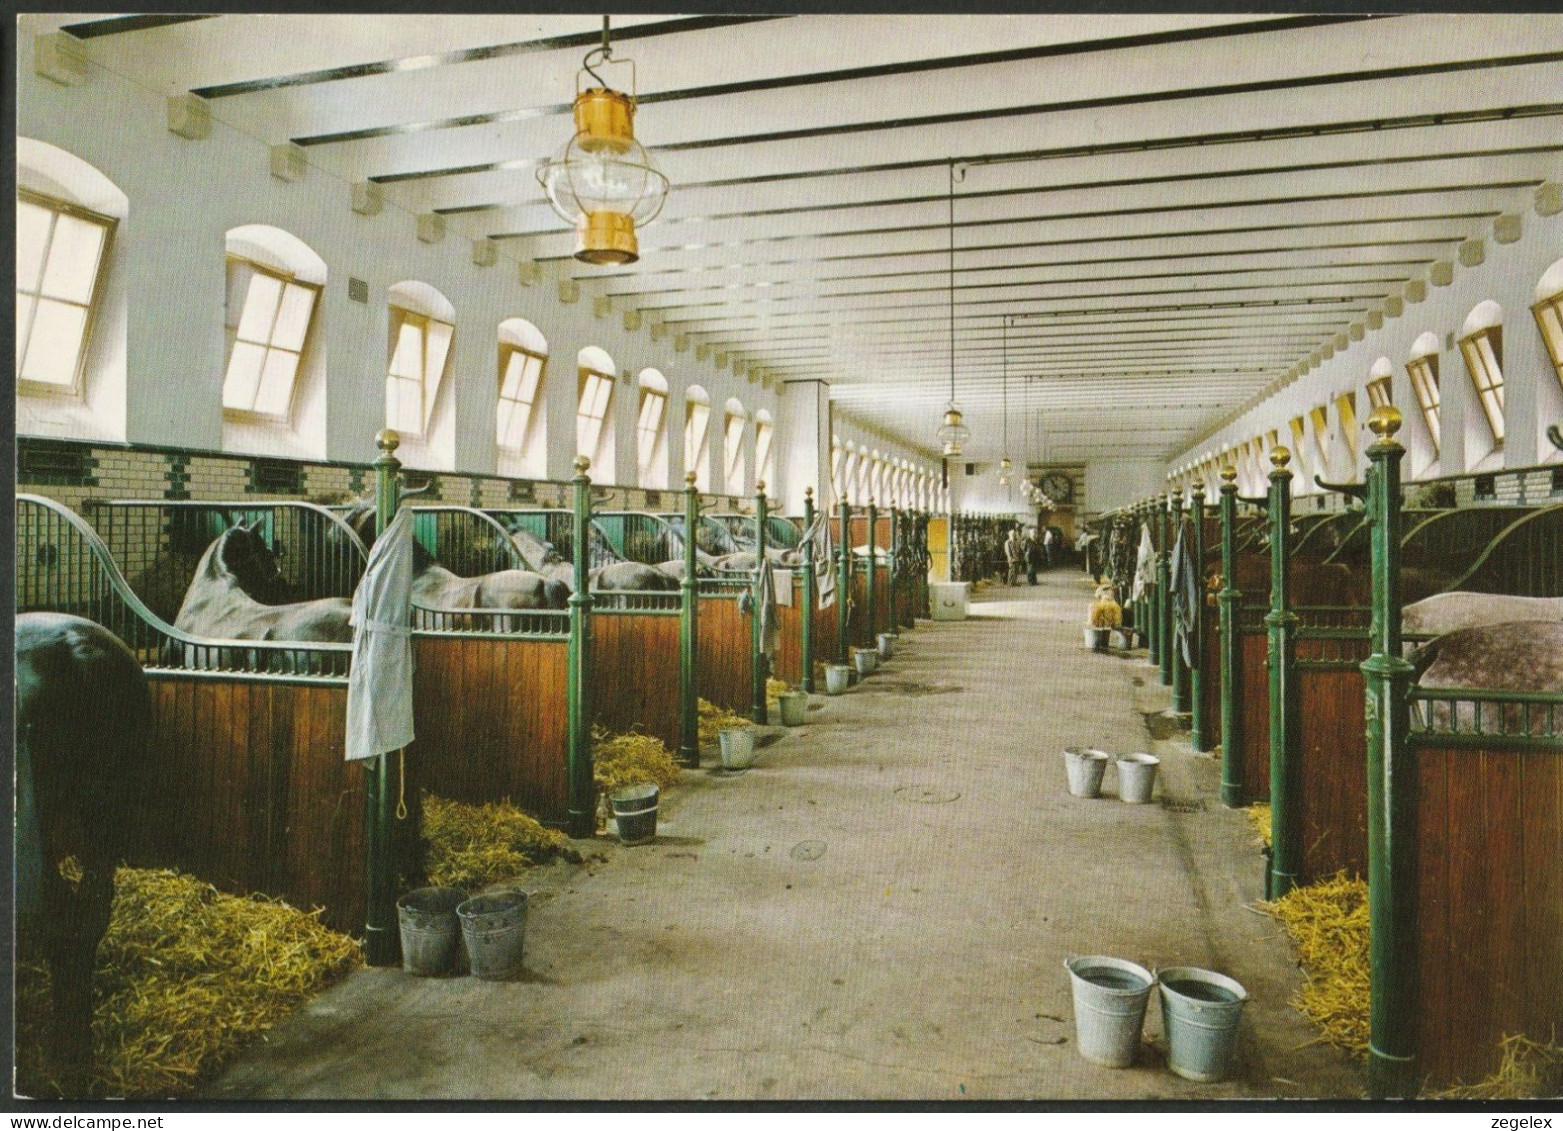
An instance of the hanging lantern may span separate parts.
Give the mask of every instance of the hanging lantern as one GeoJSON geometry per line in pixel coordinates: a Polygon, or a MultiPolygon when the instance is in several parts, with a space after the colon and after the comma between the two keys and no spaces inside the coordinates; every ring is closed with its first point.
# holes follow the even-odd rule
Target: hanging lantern
{"type": "Polygon", "coordinates": [[[1012,476],[1013,466],[1011,460],[1006,456],[1000,460],[998,472],[998,481],[1001,486],[1009,486],[1012,481],[1012,476]]]}
{"type": "Polygon", "coordinates": [[[962,445],[970,436],[970,430],[964,425],[962,415],[955,401],[955,314],[954,291],[954,202],[955,164],[952,160],[949,165],[949,192],[948,196],[949,220],[949,356],[950,398],[943,416],[943,421],[936,434],[943,446],[943,455],[947,458],[959,457],[962,453],[962,445]]]}
{"type": "Polygon", "coordinates": [[[656,218],[666,200],[668,182],[632,133],[636,98],[609,88],[591,67],[595,56],[602,62],[612,62],[605,17],[602,47],[589,53],[577,78],[574,118],[576,130],[560,157],[542,163],[536,175],[553,210],[576,228],[575,259],[598,265],[625,265],[639,260],[636,228],[656,218]],[[603,85],[581,90],[581,75],[589,75],[603,85]]]}
{"type": "Polygon", "coordinates": [[[970,430],[963,423],[961,413],[953,401],[947,405],[942,424],[937,432],[937,437],[943,444],[943,454],[947,457],[959,457],[962,453],[962,445],[970,436],[970,430]]]}

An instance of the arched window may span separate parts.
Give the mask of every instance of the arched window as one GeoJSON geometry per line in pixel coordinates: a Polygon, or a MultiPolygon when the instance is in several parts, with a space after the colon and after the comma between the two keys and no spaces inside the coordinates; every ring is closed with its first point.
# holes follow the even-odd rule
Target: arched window
{"type": "Polygon", "coordinates": [[[667,489],[668,483],[667,431],[666,408],[668,397],[668,382],[657,369],[645,369],[638,378],[640,397],[636,427],[638,484],[645,489],[667,489]]]}
{"type": "Polygon", "coordinates": [[[709,395],[701,386],[693,385],[687,388],[685,394],[684,460],[685,473],[694,472],[696,476],[695,485],[699,491],[706,492],[710,491],[710,426],[711,404],[709,395]]]}
{"type": "Polygon", "coordinates": [[[264,225],[247,225],[227,232],[227,301],[226,305],[227,361],[222,394],[223,413],[231,418],[279,422],[290,420],[303,359],[326,278],[326,262],[292,234],[264,225]]]}
{"type": "Polygon", "coordinates": [[[843,496],[843,451],[840,436],[832,436],[831,455],[830,479],[833,495],[838,502],[843,496]]]}
{"type": "Polygon", "coordinates": [[[1536,302],[1532,309],[1548,353],[1560,382],[1563,383],[1563,259],[1559,259],[1548,268],[1539,282],[1536,291],[1536,302]]]}
{"type": "Polygon", "coordinates": [[[1439,341],[1437,335],[1426,331],[1413,342],[1406,370],[1436,457],[1441,449],[1439,363],[1439,341]]]}
{"type": "Polygon", "coordinates": [[[855,505],[859,502],[858,481],[858,470],[859,454],[854,443],[848,440],[844,446],[844,458],[842,468],[842,500],[855,505]]]}
{"type": "Polygon", "coordinates": [[[1392,385],[1393,366],[1387,357],[1379,357],[1370,368],[1369,378],[1366,389],[1371,408],[1374,409],[1393,404],[1392,385]]]}
{"type": "Polygon", "coordinates": [[[1504,380],[1502,370],[1502,309],[1496,302],[1484,301],[1476,306],[1467,317],[1461,331],[1460,348],[1494,441],[1494,448],[1502,447],[1504,437],[1504,380]]]}
{"type": "Polygon", "coordinates": [[[761,409],[755,413],[755,463],[757,480],[765,483],[768,491],[774,493],[776,489],[774,458],[774,424],[771,412],[761,409]]]}
{"type": "Polygon", "coordinates": [[[1356,397],[1354,392],[1347,392],[1336,398],[1335,403],[1340,436],[1340,440],[1349,458],[1351,465],[1355,466],[1358,449],[1358,433],[1356,411],[1356,397]]]}
{"type": "Polygon", "coordinates": [[[498,391],[496,429],[500,474],[519,477],[543,478],[546,474],[546,414],[543,410],[543,382],[548,354],[548,341],[537,327],[525,319],[511,318],[500,322],[498,329],[498,391]]]}
{"type": "Polygon", "coordinates": [[[53,145],[27,138],[16,139],[17,204],[16,223],[16,326],[17,431],[87,438],[125,439],[127,293],[115,234],[129,213],[128,196],[92,165],[53,145]]]}
{"type": "Polygon", "coordinates": [[[742,404],[735,398],[729,398],[724,405],[723,486],[724,493],[737,496],[745,494],[745,463],[743,445],[744,430],[747,423],[747,413],[742,404]]]}
{"type": "MultiPolygon", "coordinates": [[[[1306,416],[1298,416],[1290,420],[1289,427],[1293,449],[1299,471],[1304,475],[1306,483],[1312,481],[1307,478],[1311,473],[1309,469],[1313,467],[1314,462],[1308,441],[1307,424],[1306,416]]],[[[1207,469],[1206,478],[1210,475],[1207,469]]]]}
{"type": "Polygon", "coordinates": [[[591,462],[593,480],[600,483],[614,481],[614,461],[615,439],[611,409],[616,370],[613,359],[599,347],[587,346],[578,353],[578,397],[576,419],[576,455],[588,458],[591,462]]]}
{"type": "Polygon", "coordinates": [[[451,303],[433,287],[417,281],[404,281],[389,289],[390,333],[390,356],[386,385],[387,426],[407,436],[422,437],[427,433],[443,383],[454,335],[455,310],[451,303]]]}

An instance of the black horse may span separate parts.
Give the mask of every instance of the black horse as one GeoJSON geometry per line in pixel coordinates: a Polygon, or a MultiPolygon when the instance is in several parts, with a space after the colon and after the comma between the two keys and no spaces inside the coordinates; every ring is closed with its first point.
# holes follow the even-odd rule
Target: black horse
{"type": "Polygon", "coordinates": [[[140,664],[118,638],[93,621],[58,613],[20,613],[15,620],[16,665],[15,669],[17,776],[16,872],[18,947],[23,955],[45,957],[51,970],[53,1017],[48,1039],[50,1056],[68,1095],[85,1095],[92,1070],[92,972],[97,950],[110,920],[114,871],[125,852],[137,806],[150,712],[148,691],[140,664]]]}
{"type": "Polygon", "coordinates": [[[226,639],[322,642],[351,642],[351,601],[341,597],[285,603],[288,589],[275,556],[254,527],[241,523],[229,528],[212,543],[202,558],[176,618],[175,627],[196,636],[226,639]]]}

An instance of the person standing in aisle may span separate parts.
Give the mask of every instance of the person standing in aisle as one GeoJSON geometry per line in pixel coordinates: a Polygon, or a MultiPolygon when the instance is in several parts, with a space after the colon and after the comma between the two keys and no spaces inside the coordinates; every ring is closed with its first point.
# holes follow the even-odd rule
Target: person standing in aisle
{"type": "Polygon", "coordinates": [[[1027,572],[1028,584],[1034,586],[1038,584],[1037,575],[1039,560],[1042,554],[1042,550],[1036,534],[1035,528],[1028,528],[1023,543],[1023,549],[1027,572]]]}
{"type": "Polygon", "coordinates": [[[1006,565],[1005,585],[1014,587],[1018,582],[1019,572],[1024,553],[1024,544],[1020,530],[1018,526],[1011,530],[1009,535],[1004,544],[1004,549],[1006,565]]]}

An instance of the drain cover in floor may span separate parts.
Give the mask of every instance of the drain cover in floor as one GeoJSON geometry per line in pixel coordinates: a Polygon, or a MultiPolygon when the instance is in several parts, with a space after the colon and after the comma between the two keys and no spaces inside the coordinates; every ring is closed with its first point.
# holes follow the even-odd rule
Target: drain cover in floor
{"type": "Polygon", "coordinates": [[[793,859],[801,861],[810,861],[817,860],[825,854],[827,846],[824,841],[812,840],[799,843],[792,848],[789,854],[793,859]]]}
{"type": "Polygon", "coordinates": [[[860,686],[860,692],[880,692],[910,697],[946,694],[962,691],[963,686],[952,684],[930,684],[908,679],[877,679],[868,681],[860,686]]]}
{"type": "Polygon", "coordinates": [[[900,787],[894,790],[895,796],[901,800],[913,803],[926,804],[939,804],[952,802],[960,798],[960,793],[943,787],[919,786],[914,785],[900,787]]]}
{"type": "Polygon", "coordinates": [[[1203,799],[1180,799],[1163,796],[1160,800],[1161,807],[1166,810],[1179,813],[1188,813],[1203,812],[1207,809],[1203,799]]]}

